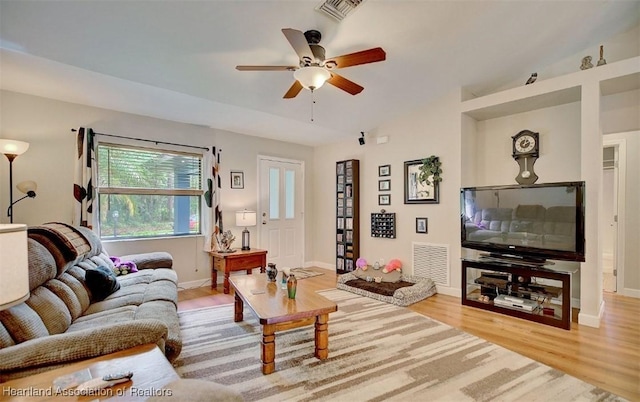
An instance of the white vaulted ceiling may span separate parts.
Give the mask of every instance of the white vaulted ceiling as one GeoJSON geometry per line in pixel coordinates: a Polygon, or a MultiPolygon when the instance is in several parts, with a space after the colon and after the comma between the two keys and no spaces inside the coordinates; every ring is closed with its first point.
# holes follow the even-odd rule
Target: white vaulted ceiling
{"type": "Polygon", "coordinates": [[[637,25],[640,19],[639,1],[417,1],[367,0],[340,23],[314,10],[320,1],[0,1],[0,85],[2,89],[200,125],[303,144],[314,145],[358,136],[360,131],[367,131],[433,100],[456,87],[464,87],[481,94],[514,82],[524,82],[533,73],[591,47],[595,62],[599,43],[637,25]],[[297,65],[299,59],[281,32],[281,28],[319,29],[328,58],[380,46],[386,51],[387,61],[341,69],[336,72],[366,88],[355,97],[327,84],[315,92],[314,122],[310,121],[313,97],[306,89],[290,101],[281,98],[294,81],[292,72],[238,72],[235,65],[297,65]]]}

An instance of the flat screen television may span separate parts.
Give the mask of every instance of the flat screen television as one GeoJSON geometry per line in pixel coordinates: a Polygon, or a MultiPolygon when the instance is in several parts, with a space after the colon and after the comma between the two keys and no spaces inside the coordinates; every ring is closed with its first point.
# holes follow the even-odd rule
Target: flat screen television
{"type": "Polygon", "coordinates": [[[562,182],[531,185],[521,185],[470,187],[461,189],[461,241],[462,247],[485,251],[496,257],[509,257],[536,262],[543,262],[547,259],[574,261],[585,261],[584,223],[585,219],[584,204],[585,182],[562,182]]]}

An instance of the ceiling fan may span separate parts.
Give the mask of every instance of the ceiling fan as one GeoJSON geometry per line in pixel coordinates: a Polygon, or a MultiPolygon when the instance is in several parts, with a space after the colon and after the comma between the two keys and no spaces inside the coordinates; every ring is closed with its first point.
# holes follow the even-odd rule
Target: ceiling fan
{"type": "Polygon", "coordinates": [[[235,68],[240,71],[293,71],[296,80],[283,97],[287,99],[296,97],[303,87],[313,91],[319,88],[326,82],[353,95],[360,93],[365,88],[333,72],[336,69],[382,61],[386,60],[386,54],[383,49],[379,47],[327,59],[325,57],[325,49],[319,45],[321,34],[318,30],[309,30],[305,32],[289,28],[281,30],[299,57],[299,66],[260,66],[240,65],[235,68]]]}

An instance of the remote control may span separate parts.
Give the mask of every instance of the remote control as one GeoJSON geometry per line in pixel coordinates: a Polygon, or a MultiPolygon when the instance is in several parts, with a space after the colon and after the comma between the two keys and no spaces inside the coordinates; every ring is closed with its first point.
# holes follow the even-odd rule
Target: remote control
{"type": "Polygon", "coordinates": [[[102,377],[103,380],[108,381],[112,381],[126,378],[127,380],[131,378],[133,376],[133,372],[129,371],[127,372],[122,372],[109,374],[102,377]]]}
{"type": "Polygon", "coordinates": [[[77,391],[82,395],[86,395],[104,388],[112,387],[114,385],[128,381],[129,381],[133,374],[132,372],[127,372],[123,373],[117,373],[106,375],[101,378],[96,378],[85,382],[81,384],[77,387],[77,391]],[[113,378],[108,380],[105,378],[113,378]]]}

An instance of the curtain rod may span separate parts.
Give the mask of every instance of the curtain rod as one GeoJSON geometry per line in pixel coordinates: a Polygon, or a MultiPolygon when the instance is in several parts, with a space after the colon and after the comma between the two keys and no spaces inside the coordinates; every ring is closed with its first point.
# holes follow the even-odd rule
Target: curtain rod
{"type": "MultiPolygon", "coordinates": [[[[175,143],[153,140],[136,138],[124,136],[109,134],[94,132],[95,135],[99,135],[103,136],[119,138],[140,141],[149,142],[157,144],[171,145],[176,146],[186,147],[204,150],[209,151],[209,147],[203,147],[184,144],[175,143]]],[[[77,129],[73,128],[70,130],[73,132],[77,132],[77,129]]]]}

